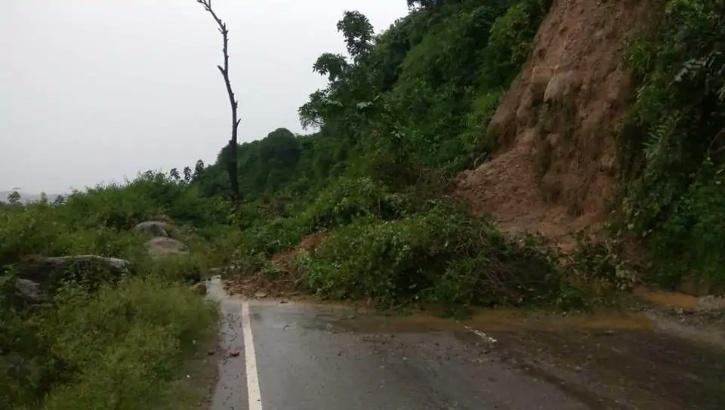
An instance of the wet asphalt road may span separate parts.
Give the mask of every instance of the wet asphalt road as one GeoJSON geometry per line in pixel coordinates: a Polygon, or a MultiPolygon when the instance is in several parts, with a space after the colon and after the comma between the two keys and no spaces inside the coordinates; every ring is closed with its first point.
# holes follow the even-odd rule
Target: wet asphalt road
{"type": "MultiPolygon", "coordinates": [[[[668,401],[665,392],[638,390],[618,374],[611,379],[622,379],[620,388],[590,374],[582,374],[577,366],[559,373],[557,365],[548,371],[544,362],[536,370],[500,352],[502,340],[451,321],[449,328],[427,328],[418,324],[411,326],[388,326],[385,317],[367,321],[350,309],[273,301],[245,301],[224,295],[218,283],[210,285],[210,294],[219,300],[223,316],[221,328],[219,378],[211,405],[211,409],[297,409],[301,410],[366,409],[564,409],[597,408],[686,408],[682,402],[668,401]],[[250,368],[248,335],[253,335],[254,367],[250,368]],[[245,336],[243,303],[247,303],[249,330],[245,336]],[[581,388],[580,381],[589,385],[592,389],[581,388]]],[[[615,362],[616,370],[624,365],[615,362]]],[[[717,408],[706,406],[690,408],[717,408]]]]}

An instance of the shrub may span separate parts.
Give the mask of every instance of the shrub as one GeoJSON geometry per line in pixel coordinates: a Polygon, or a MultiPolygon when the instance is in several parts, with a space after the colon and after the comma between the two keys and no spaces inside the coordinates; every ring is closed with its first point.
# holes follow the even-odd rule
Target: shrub
{"type": "Polygon", "coordinates": [[[505,240],[491,224],[450,206],[438,205],[429,210],[395,221],[383,221],[363,219],[334,231],[321,250],[314,254],[301,257],[299,262],[303,285],[321,295],[337,298],[352,298],[369,297],[384,305],[422,301],[457,304],[534,303],[551,298],[558,287],[557,273],[549,258],[528,245],[505,240]]]}
{"type": "Polygon", "coordinates": [[[326,228],[348,224],[354,219],[367,216],[373,216],[386,219],[398,217],[402,211],[399,207],[395,197],[389,195],[386,190],[370,178],[340,178],[319,194],[317,200],[309,207],[305,211],[301,218],[309,225],[311,232],[320,228],[326,228]]]}
{"type": "Polygon", "coordinates": [[[125,258],[129,258],[138,255],[138,250],[142,248],[143,239],[128,231],[120,231],[102,225],[98,226],[80,227],[68,222],[68,218],[63,214],[67,211],[42,204],[33,204],[22,207],[0,208],[0,265],[16,262],[22,256],[37,254],[48,256],[60,256],[70,254],[92,254],[125,258]]]}
{"type": "Polygon", "coordinates": [[[666,3],[660,24],[650,33],[644,33],[632,42],[626,59],[639,83],[635,101],[620,138],[624,169],[628,171],[631,180],[624,204],[628,229],[648,239],[655,261],[656,276],[664,285],[676,285],[684,274],[724,282],[725,260],[722,254],[724,240],[722,226],[725,191],[722,187],[723,182],[725,142],[725,57],[721,41],[725,34],[725,2],[721,0],[671,0],[666,3]]]}
{"type": "Polygon", "coordinates": [[[197,340],[204,338],[213,326],[213,310],[185,287],[155,278],[141,279],[126,279],[116,286],[106,285],[95,293],[90,293],[78,285],[68,284],[58,294],[54,300],[55,309],[42,321],[42,335],[58,363],[58,367],[62,372],[62,385],[51,391],[46,401],[45,409],[92,408],[96,409],[141,408],[148,406],[172,375],[172,370],[181,362],[182,352],[192,350],[197,340]]]}

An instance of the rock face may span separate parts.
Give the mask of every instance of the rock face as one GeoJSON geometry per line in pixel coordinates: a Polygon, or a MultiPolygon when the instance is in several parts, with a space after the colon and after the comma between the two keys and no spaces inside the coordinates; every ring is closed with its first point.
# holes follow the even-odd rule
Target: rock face
{"type": "Polygon", "coordinates": [[[167,222],[157,221],[148,221],[137,224],[134,228],[134,231],[151,237],[169,237],[168,230],[167,232],[168,226],[167,222]]]}
{"type": "Polygon", "coordinates": [[[166,237],[156,237],[147,242],[146,244],[149,254],[152,258],[163,258],[173,256],[181,256],[189,253],[189,248],[184,244],[174,239],[166,237]]]}

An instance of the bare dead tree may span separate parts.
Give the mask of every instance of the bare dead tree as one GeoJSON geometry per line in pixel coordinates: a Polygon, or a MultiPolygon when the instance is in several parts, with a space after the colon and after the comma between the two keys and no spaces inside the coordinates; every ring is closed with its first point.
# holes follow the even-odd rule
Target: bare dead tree
{"type": "Polygon", "coordinates": [[[229,74],[229,56],[228,52],[229,36],[229,31],[225,22],[221,20],[212,8],[212,0],[197,0],[214,19],[223,38],[223,55],[224,61],[223,66],[219,65],[217,66],[223,77],[228,95],[232,113],[232,135],[226,150],[226,155],[224,155],[229,177],[233,200],[237,205],[241,200],[238,178],[238,161],[237,156],[238,142],[238,127],[241,120],[238,117],[238,103],[231,85],[229,74]]]}

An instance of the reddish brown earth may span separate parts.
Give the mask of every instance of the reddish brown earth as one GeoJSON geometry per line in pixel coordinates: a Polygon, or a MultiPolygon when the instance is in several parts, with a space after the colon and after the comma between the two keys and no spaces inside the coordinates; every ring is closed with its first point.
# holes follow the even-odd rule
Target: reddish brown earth
{"type": "Polygon", "coordinates": [[[320,247],[324,242],[328,235],[324,230],[309,235],[302,239],[296,247],[278,253],[272,256],[270,260],[271,264],[280,274],[278,278],[262,272],[257,272],[250,275],[243,275],[229,278],[224,284],[226,291],[231,294],[242,295],[251,298],[274,298],[295,297],[301,295],[296,289],[296,282],[289,274],[295,272],[295,261],[297,257],[306,252],[310,252],[320,247]]]}
{"type": "Polygon", "coordinates": [[[566,249],[575,245],[575,234],[582,232],[596,235],[601,229],[615,192],[616,154],[614,134],[625,113],[632,88],[628,73],[623,64],[622,52],[630,35],[647,20],[648,9],[645,1],[555,0],[535,39],[533,51],[520,76],[505,95],[489,126],[489,133],[501,148],[490,161],[459,176],[456,191],[459,196],[469,201],[476,212],[493,214],[504,230],[510,232],[537,232],[552,239],[566,249]]]}

